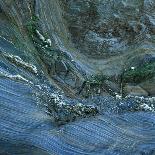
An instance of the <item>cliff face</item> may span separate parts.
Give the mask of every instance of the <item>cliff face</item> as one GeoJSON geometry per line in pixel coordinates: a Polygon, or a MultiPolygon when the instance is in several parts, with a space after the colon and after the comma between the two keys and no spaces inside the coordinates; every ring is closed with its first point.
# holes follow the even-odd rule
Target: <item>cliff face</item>
{"type": "MultiPolygon", "coordinates": [[[[46,68],[51,79],[56,78],[55,82],[68,90],[66,94],[70,94],[74,96],[80,91],[82,96],[89,96],[89,93],[83,87],[84,82],[92,80],[92,76],[95,77],[99,75],[106,79],[103,82],[106,86],[113,90],[111,94],[120,92],[120,86],[123,80],[126,82],[122,84],[130,83],[140,85],[149,95],[154,96],[154,64],[151,68],[151,73],[147,72],[143,73],[147,76],[142,77],[137,73],[132,72],[131,67],[138,68],[138,70],[143,70],[148,63],[154,63],[154,14],[154,1],[145,1],[109,1],[74,1],[70,0],[68,1],[19,1],[1,1],[1,30],[1,36],[12,42],[17,47],[22,50],[25,55],[32,55],[31,59],[37,55],[38,59],[41,59],[46,68]],[[130,77],[123,76],[125,72],[129,72],[130,77]],[[150,81],[152,81],[152,87],[148,87],[150,81]],[[141,80],[134,80],[136,75],[141,80]],[[108,84],[113,82],[113,87],[108,84]],[[49,51],[53,49],[53,53],[49,51]],[[59,56],[59,60],[55,58],[59,56]]],[[[97,87],[90,88],[91,95],[97,94],[92,89],[98,89],[97,87]]],[[[105,88],[106,92],[101,90],[102,94],[109,93],[105,88]]]]}
{"type": "Polygon", "coordinates": [[[153,131],[155,127],[154,114],[155,98],[155,44],[154,40],[155,26],[155,4],[154,0],[103,0],[105,1],[97,0],[0,0],[0,107],[0,150],[0,154],[21,154],[25,155],[30,154],[40,155],[47,154],[122,154],[135,154],[148,153],[153,154],[155,137],[153,131]]]}
{"type": "MultiPolygon", "coordinates": [[[[146,63],[153,62],[154,56],[153,40],[154,30],[154,23],[153,25],[154,17],[154,1],[138,1],[140,0],[132,1],[97,1],[99,0],[91,1],[72,1],[72,0],[64,2],[65,18],[68,24],[68,29],[71,34],[71,38],[74,45],[79,51],[80,55],[85,55],[88,59],[89,66],[93,67],[96,72],[102,74],[107,77],[116,84],[120,83],[120,76],[128,83],[140,84],[150,95],[154,95],[155,90],[146,88],[142,83],[150,78],[140,77],[137,72],[136,76],[141,80],[134,80],[133,81],[134,76],[132,72],[129,78],[133,80],[127,80],[125,75],[123,78],[124,71],[129,71],[132,67],[136,68],[142,66],[136,70],[142,70],[146,63]]],[[[154,82],[154,70],[153,73],[150,77],[154,82]]]]}

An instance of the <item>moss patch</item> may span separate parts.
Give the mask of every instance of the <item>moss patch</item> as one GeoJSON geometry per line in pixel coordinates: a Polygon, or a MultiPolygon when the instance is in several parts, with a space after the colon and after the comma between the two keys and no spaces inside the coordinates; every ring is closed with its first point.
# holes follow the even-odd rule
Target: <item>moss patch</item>
{"type": "Polygon", "coordinates": [[[97,86],[98,84],[98,86],[103,84],[103,82],[107,79],[106,76],[105,76],[102,74],[96,74],[98,75],[94,75],[89,79],[87,80],[87,84],[89,84],[91,86],[97,86]]]}
{"type": "Polygon", "coordinates": [[[92,95],[96,94],[100,94],[101,89],[102,91],[102,87],[104,84],[106,79],[107,81],[108,77],[107,77],[101,73],[97,73],[99,74],[93,75],[91,76],[87,78],[87,79],[83,84],[81,89],[79,93],[81,93],[81,91],[83,91],[82,96],[86,98],[87,98],[92,95]]]}
{"type": "Polygon", "coordinates": [[[134,69],[127,70],[124,74],[123,77],[123,82],[126,82],[139,83],[148,79],[152,78],[155,74],[155,62],[151,62],[153,63],[147,63],[134,69]]]}
{"type": "Polygon", "coordinates": [[[30,20],[26,23],[26,27],[28,31],[30,36],[32,36],[36,34],[37,24],[39,20],[37,16],[33,15],[35,16],[32,16],[30,20]]]}

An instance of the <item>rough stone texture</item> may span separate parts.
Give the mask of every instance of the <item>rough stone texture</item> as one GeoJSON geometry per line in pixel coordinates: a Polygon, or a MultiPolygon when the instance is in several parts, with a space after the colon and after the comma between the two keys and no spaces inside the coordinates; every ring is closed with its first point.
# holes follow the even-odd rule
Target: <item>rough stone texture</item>
{"type": "MultiPolygon", "coordinates": [[[[155,47],[154,35],[155,29],[155,0],[48,0],[1,0],[0,3],[0,107],[0,154],[19,155],[43,155],[47,154],[70,155],[99,155],[106,154],[110,155],[155,154],[155,116],[154,111],[155,107],[154,98],[137,98],[131,98],[121,99],[123,87],[127,83],[123,83],[123,73],[134,67],[141,67],[145,64],[154,63],[155,47]],[[59,121],[65,125],[59,126],[59,121]],[[115,93],[117,94],[116,98],[114,97],[115,93]]],[[[139,85],[149,93],[149,95],[154,96],[154,77],[151,77],[153,80],[147,79],[133,85],[139,85]]],[[[138,87],[138,91],[145,93],[138,87]]]]}
{"type": "Polygon", "coordinates": [[[140,83],[140,86],[148,92],[150,96],[155,96],[155,78],[151,79],[149,79],[149,80],[142,83],[140,83]]]}
{"type": "MultiPolygon", "coordinates": [[[[111,82],[120,85],[120,78],[125,69],[128,69],[133,66],[138,66],[145,61],[153,61],[154,53],[154,13],[153,11],[155,6],[154,1],[145,1],[141,0],[129,1],[121,0],[117,1],[113,0],[109,2],[108,0],[104,1],[97,0],[93,1],[89,0],[78,0],[80,1],[72,0],[64,1],[60,0],[43,2],[45,1],[23,1],[21,4],[18,0],[14,1],[8,1],[6,0],[1,2],[1,23],[0,27],[4,30],[1,32],[1,36],[5,37],[16,45],[16,47],[25,51],[30,49],[33,51],[33,55],[38,55],[38,51],[41,58],[51,76],[56,73],[61,79],[59,82],[64,80],[64,75],[60,77],[61,72],[57,71],[61,64],[54,62],[58,60],[57,56],[61,62],[67,62],[68,70],[72,69],[70,75],[75,74],[80,82],[86,81],[91,75],[95,75],[99,72],[110,78],[111,82]],[[53,52],[50,52],[51,48],[40,40],[38,36],[36,37],[32,34],[32,30],[27,29],[28,25],[34,26],[46,39],[50,39],[53,52]],[[33,42],[28,36],[33,35],[33,42]],[[152,59],[148,58],[152,55],[152,59]],[[64,56],[59,56],[63,53],[64,56]]],[[[76,90],[72,93],[75,94],[79,91],[79,86],[76,85],[76,90]]],[[[75,80],[74,84],[67,81],[68,87],[75,85],[75,80]]],[[[65,80],[70,81],[67,77],[66,76],[65,80]]]]}
{"type": "Polygon", "coordinates": [[[136,86],[130,85],[126,85],[124,88],[124,92],[126,95],[137,96],[142,96],[147,97],[148,96],[148,92],[144,90],[144,89],[137,85],[136,86]]]}
{"type": "Polygon", "coordinates": [[[128,69],[133,66],[137,67],[141,64],[149,61],[153,61],[154,49],[154,43],[153,39],[154,29],[154,12],[153,12],[155,4],[154,1],[144,1],[140,0],[130,1],[126,1],[122,0],[118,1],[113,0],[109,1],[101,1],[97,0],[93,1],[85,0],[86,1],[81,0],[77,1],[71,0],[66,1],[62,1],[65,14],[64,17],[67,22],[68,29],[71,34],[72,40],[75,46],[79,51],[79,55],[84,55],[90,58],[87,63],[88,65],[95,68],[95,72],[98,71],[111,78],[115,77],[119,78],[122,73],[126,69],[128,69]],[[152,59],[148,57],[152,56],[152,59]]]}

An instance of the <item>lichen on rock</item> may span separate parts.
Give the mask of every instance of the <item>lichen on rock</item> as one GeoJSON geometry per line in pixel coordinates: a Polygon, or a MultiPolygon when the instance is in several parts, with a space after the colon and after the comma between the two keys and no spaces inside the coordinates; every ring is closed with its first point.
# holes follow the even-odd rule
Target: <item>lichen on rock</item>
{"type": "Polygon", "coordinates": [[[80,118],[84,118],[94,116],[98,114],[99,112],[98,108],[96,106],[90,105],[86,105],[82,103],[76,103],[72,104],[66,103],[64,99],[63,99],[61,95],[57,94],[50,94],[50,102],[48,104],[48,111],[49,113],[53,118],[56,124],[60,125],[65,124],[68,122],[71,122],[79,119],[80,118]]]}

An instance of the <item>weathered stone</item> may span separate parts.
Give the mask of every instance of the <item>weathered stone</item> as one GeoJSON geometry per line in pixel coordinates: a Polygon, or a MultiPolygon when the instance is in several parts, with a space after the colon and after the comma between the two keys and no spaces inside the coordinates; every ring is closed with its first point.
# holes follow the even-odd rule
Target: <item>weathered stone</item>
{"type": "Polygon", "coordinates": [[[75,73],[69,72],[66,77],[65,79],[65,83],[74,88],[75,88],[76,84],[76,77],[77,79],[76,75],[73,74],[75,73]]]}
{"type": "Polygon", "coordinates": [[[141,85],[140,86],[148,92],[150,96],[155,96],[155,77],[151,79],[143,82],[139,84],[141,85]]]}
{"type": "Polygon", "coordinates": [[[155,65],[142,66],[155,61],[149,56],[155,54],[155,26],[155,0],[0,0],[0,155],[9,154],[41,155],[50,154],[92,154],[117,154],[121,155],[138,154],[155,154],[155,140],[155,109],[155,98],[131,97],[123,99],[120,92],[114,95],[117,97],[104,97],[112,94],[111,92],[119,90],[120,77],[124,71],[130,70],[129,79],[131,83],[138,77],[134,84],[126,86],[126,94],[135,95],[147,95],[146,89],[149,93],[149,95],[154,94],[154,77],[155,65]],[[89,81],[89,76],[101,73],[105,75],[89,81]],[[17,56],[12,59],[3,57],[1,53],[17,56]],[[37,74],[31,74],[36,71],[32,65],[36,66],[37,70],[37,74]],[[57,128],[56,123],[60,125],[67,124],[57,128]],[[108,78],[106,82],[104,76],[108,78]],[[78,118],[82,119],[74,122],[78,118]],[[141,112],[144,110],[150,112],[141,112]],[[77,94],[79,87],[81,88],[77,94]],[[81,97],[89,97],[86,99],[81,97]],[[141,65],[141,60],[144,60],[141,65]],[[99,113],[99,116],[94,116],[99,113]],[[42,152],[43,149],[46,153],[42,152]]]}
{"type": "Polygon", "coordinates": [[[114,92],[120,92],[121,86],[120,88],[120,84],[118,84],[118,83],[107,80],[106,79],[105,84],[107,84],[107,87],[108,85],[110,89],[114,92]]]}
{"type": "Polygon", "coordinates": [[[124,93],[125,95],[138,96],[148,96],[148,92],[146,91],[138,85],[131,85],[127,84],[124,88],[123,91],[124,89],[124,93]]]}
{"type": "MultiPolygon", "coordinates": [[[[56,61],[55,64],[55,69],[58,76],[60,75],[61,77],[61,75],[65,76],[68,70],[68,69],[64,61],[56,61]]],[[[65,78],[65,77],[64,76],[64,78],[65,78]]]]}
{"type": "MultiPolygon", "coordinates": [[[[11,42],[24,51],[29,51],[30,48],[36,56],[38,53],[40,58],[47,69],[47,71],[51,78],[54,76],[60,76],[56,79],[60,78],[59,83],[65,83],[74,88],[80,88],[82,82],[86,79],[87,75],[94,74],[101,72],[106,76],[111,78],[116,77],[110,87],[115,90],[115,84],[124,70],[133,67],[140,66],[138,65],[154,61],[154,38],[153,33],[154,25],[154,8],[155,2],[152,0],[147,1],[137,0],[132,1],[128,0],[103,0],[105,1],[97,0],[57,0],[47,1],[48,5],[42,1],[37,1],[33,2],[30,0],[20,2],[19,0],[14,1],[12,0],[1,1],[1,21],[0,28],[4,31],[0,31],[0,35],[11,42]],[[46,43],[50,38],[50,46],[46,47],[41,45],[43,44],[37,34],[33,39],[28,37],[35,34],[28,34],[36,29],[45,39],[46,43]],[[54,54],[59,53],[63,54],[67,53],[68,57],[59,61],[56,57],[60,54],[54,54]],[[70,66],[74,75],[71,74],[65,75],[70,66]],[[27,29],[28,23],[29,25],[31,29],[27,29]],[[79,73],[85,73],[80,76],[79,73]],[[58,50],[54,52],[55,48],[58,50]],[[73,59],[74,65],[72,62],[73,59]]],[[[101,91],[97,87],[92,89],[94,90],[91,94],[101,91]]],[[[143,82],[148,81],[147,77],[143,82]]]]}
{"type": "Polygon", "coordinates": [[[151,63],[155,62],[155,54],[145,54],[142,59],[140,63],[142,63],[139,65],[142,65],[146,63],[151,63]]]}

